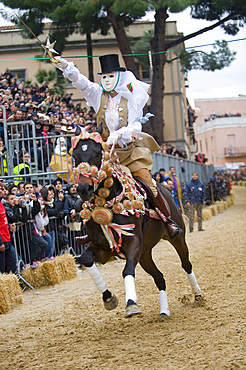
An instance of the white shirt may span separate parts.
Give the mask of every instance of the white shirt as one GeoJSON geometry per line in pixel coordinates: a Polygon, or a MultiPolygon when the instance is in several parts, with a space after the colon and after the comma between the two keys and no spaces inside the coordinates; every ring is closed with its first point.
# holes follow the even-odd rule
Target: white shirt
{"type": "MultiPolygon", "coordinates": [[[[119,113],[118,109],[121,98],[121,94],[117,93],[119,94],[112,98],[109,94],[109,100],[114,99],[115,105],[113,114],[114,126],[114,130],[118,132],[121,136],[118,140],[118,144],[123,146],[133,141],[133,137],[134,138],[138,137],[142,130],[142,125],[139,120],[143,114],[143,109],[136,109],[136,104],[134,104],[134,98],[133,101],[127,100],[128,115],[127,119],[128,125],[119,129],[119,113]]],[[[102,87],[97,83],[91,82],[86,76],[82,75],[76,67],[75,67],[73,62],[68,62],[68,66],[63,70],[64,77],[72,81],[73,86],[77,88],[81,92],[82,96],[86,99],[88,105],[93,107],[93,108],[97,114],[100,107],[101,102],[101,98],[103,91],[102,87]]],[[[109,117],[109,113],[107,108],[105,114],[105,122],[110,131],[109,117]]],[[[129,72],[119,72],[122,73],[131,73],[129,72]]]]}

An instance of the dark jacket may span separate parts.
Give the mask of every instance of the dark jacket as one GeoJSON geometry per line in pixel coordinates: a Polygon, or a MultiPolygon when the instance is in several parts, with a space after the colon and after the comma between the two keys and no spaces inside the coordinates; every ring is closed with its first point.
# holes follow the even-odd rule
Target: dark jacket
{"type": "Polygon", "coordinates": [[[21,207],[18,205],[12,206],[8,203],[6,202],[4,206],[5,206],[5,210],[7,217],[9,225],[10,224],[18,222],[24,222],[24,224],[27,220],[27,211],[26,207],[21,207]]]}
{"type": "Polygon", "coordinates": [[[60,213],[64,206],[64,201],[59,200],[55,202],[54,201],[54,205],[55,206],[51,207],[48,205],[47,204],[45,205],[47,213],[49,218],[49,223],[46,228],[48,233],[54,230],[55,229],[56,221],[55,219],[50,219],[52,217],[57,217],[59,213],[60,213]]]}
{"type": "Polygon", "coordinates": [[[186,203],[188,202],[192,204],[196,204],[203,203],[206,199],[205,191],[203,183],[199,180],[194,181],[193,179],[187,183],[185,189],[184,194],[184,198],[186,203]]]}

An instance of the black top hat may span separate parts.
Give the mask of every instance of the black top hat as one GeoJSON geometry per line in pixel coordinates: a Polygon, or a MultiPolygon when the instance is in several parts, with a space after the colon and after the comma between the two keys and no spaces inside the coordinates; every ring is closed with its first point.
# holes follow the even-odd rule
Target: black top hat
{"type": "Polygon", "coordinates": [[[115,71],[125,71],[127,70],[123,67],[120,67],[119,63],[118,56],[117,54],[107,54],[109,55],[100,56],[99,58],[101,66],[102,72],[97,74],[103,74],[115,71]]]}

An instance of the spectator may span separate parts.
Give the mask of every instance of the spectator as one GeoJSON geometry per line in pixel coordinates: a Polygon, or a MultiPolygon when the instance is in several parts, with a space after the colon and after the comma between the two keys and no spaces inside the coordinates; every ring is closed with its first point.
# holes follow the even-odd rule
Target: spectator
{"type": "Polygon", "coordinates": [[[164,180],[165,177],[165,169],[164,168],[160,168],[159,171],[159,172],[162,176],[164,180]]]}
{"type": "Polygon", "coordinates": [[[0,175],[2,176],[6,176],[8,173],[7,157],[6,148],[4,147],[4,143],[2,139],[0,137],[0,175]]]}
{"type": "Polygon", "coordinates": [[[37,199],[34,191],[32,183],[26,182],[24,186],[25,195],[23,197],[27,211],[27,223],[21,226],[18,234],[17,235],[18,239],[16,241],[22,251],[19,254],[23,256],[24,262],[25,264],[29,262],[31,263],[33,267],[36,267],[36,261],[41,259],[48,246],[48,244],[40,235],[36,233],[34,223],[35,216],[40,212],[41,208],[40,204],[37,199]]]}
{"type": "Polygon", "coordinates": [[[52,257],[54,253],[53,242],[51,235],[47,232],[46,228],[49,223],[49,219],[45,205],[42,197],[40,195],[38,198],[40,205],[41,210],[40,211],[35,217],[35,229],[36,231],[48,244],[47,248],[45,252],[45,256],[46,258],[50,258],[52,257]]]}
{"type": "Polygon", "coordinates": [[[14,183],[16,185],[18,185],[19,182],[24,180],[30,182],[32,177],[28,176],[23,177],[19,175],[26,175],[31,174],[31,170],[29,160],[30,158],[29,153],[24,150],[21,150],[19,153],[19,160],[13,170],[14,176],[15,174],[14,183]]]}
{"type": "Polygon", "coordinates": [[[175,173],[175,168],[174,166],[170,166],[169,171],[166,175],[166,176],[170,177],[173,182],[174,189],[176,193],[178,202],[180,203],[182,200],[182,195],[180,182],[175,173]]]}
{"type": "Polygon", "coordinates": [[[155,181],[162,184],[164,180],[164,179],[160,172],[156,172],[155,174],[154,172],[153,178],[155,181]]]}
{"type": "Polygon", "coordinates": [[[1,202],[5,205],[7,199],[8,191],[8,185],[6,183],[2,183],[1,186],[1,202]]]}
{"type": "Polygon", "coordinates": [[[219,173],[217,183],[217,188],[218,200],[226,200],[226,198],[228,191],[228,184],[224,179],[224,175],[219,173]]]}
{"type": "Polygon", "coordinates": [[[47,142],[44,144],[43,149],[43,154],[44,166],[45,170],[46,170],[50,163],[52,155],[54,154],[54,150],[56,145],[56,137],[54,137],[54,132],[50,132],[48,135],[47,142]]]}
{"type": "Polygon", "coordinates": [[[205,231],[202,227],[202,208],[204,204],[205,206],[205,191],[203,183],[199,180],[199,175],[195,172],[192,173],[192,178],[186,185],[184,193],[184,199],[186,204],[189,209],[189,229],[190,233],[193,232],[194,226],[194,219],[195,211],[197,212],[198,224],[198,231],[205,231]]]}
{"type": "Polygon", "coordinates": [[[16,272],[17,266],[16,256],[15,255],[13,246],[11,242],[11,238],[9,228],[8,222],[4,206],[0,201],[0,272],[3,273],[10,273],[11,271],[14,273],[16,272]]]}
{"type": "MultiPolygon", "coordinates": [[[[77,184],[69,183],[67,186],[68,195],[67,193],[66,198],[68,203],[69,211],[69,221],[68,225],[70,230],[69,237],[69,245],[73,245],[75,237],[80,236],[81,232],[81,229],[83,225],[82,220],[79,213],[81,211],[83,202],[77,192],[77,188],[78,186],[77,184]]],[[[76,253],[80,252],[79,251],[79,244],[76,243],[76,253]]]]}
{"type": "Polygon", "coordinates": [[[179,210],[180,208],[180,206],[178,202],[176,193],[174,188],[172,179],[168,176],[164,178],[164,187],[166,187],[171,193],[175,202],[176,206],[177,206],[179,210]]]}
{"type": "Polygon", "coordinates": [[[55,249],[55,230],[57,226],[56,222],[57,221],[52,218],[51,220],[51,217],[57,217],[59,213],[63,209],[64,205],[64,192],[59,192],[57,202],[54,202],[54,197],[55,189],[50,187],[49,188],[45,187],[41,190],[41,195],[43,199],[47,214],[48,214],[49,219],[49,223],[46,227],[46,231],[48,232],[51,237],[52,241],[52,248],[50,252],[50,254],[45,257],[50,257],[54,255],[55,249]]]}

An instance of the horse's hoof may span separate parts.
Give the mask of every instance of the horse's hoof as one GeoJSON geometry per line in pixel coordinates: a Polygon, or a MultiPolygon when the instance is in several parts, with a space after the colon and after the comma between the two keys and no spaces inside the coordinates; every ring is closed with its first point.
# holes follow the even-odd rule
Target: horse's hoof
{"type": "Polygon", "coordinates": [[[165,314],[166,313],[161,313],[159,316],[159,317],[161,321],[165,321],[169,319],[169,315],[165,314]]]}
{"type": "Polygon", "coordinates": [[[112,294],[111,298],[107,299],[109,300],[104,301],[104,306],[106,310],[111,310],[115,309],[118,305],[118,301],[117,297],[113,294],[112,294]]]}
{"type": "Polygon", "coordinates": [[[140,307],[136,304],[135,303],[127,306],[126,307],[125,312],[125,316],[126,318],[131,317],[134,315],[137,315],[142,313],[140,307]]]}
{"type": "Polygon", "coordinates": [[[197,295],[195,295],[195,301],[203,301],[204,300],[201,294],[197,295]]]}

